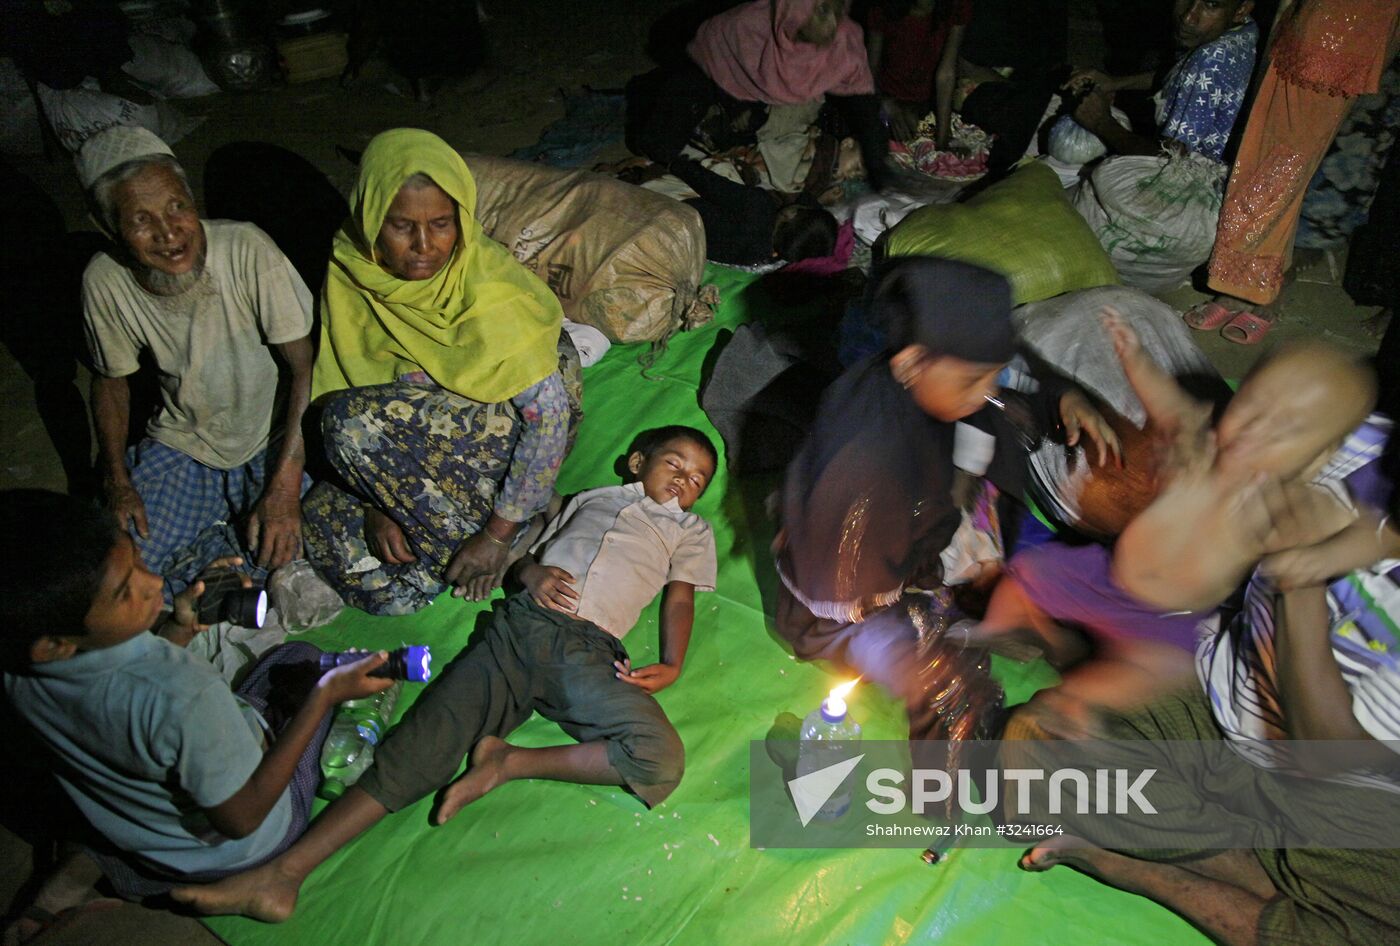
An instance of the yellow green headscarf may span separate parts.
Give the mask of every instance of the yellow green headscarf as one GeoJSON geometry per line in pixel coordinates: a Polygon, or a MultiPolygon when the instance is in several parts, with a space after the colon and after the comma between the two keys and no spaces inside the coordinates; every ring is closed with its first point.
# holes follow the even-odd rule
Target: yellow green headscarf
{"type": "Polygon", "coordinates": [[[345,388],[386,383],[420,369],[445,389],[487,404],[509,399],[557,370],[556,347],[562,323],[561,305],[547,286],[484,233],[474,218],[476,187],[464,160],[438,136],[424,130],[404,128],[382,132],[371,141],[363,155],[349,218],[334,237],[332,257],[323,293],[321,342],[313,376],[313,397],[345,388]],[[416,173],[426,174],[457,203],[459,238],[455,252],[435,277],[408,282],[388,273],[378,262],[375,242],[389,207],[406,180],[416,173]]]}

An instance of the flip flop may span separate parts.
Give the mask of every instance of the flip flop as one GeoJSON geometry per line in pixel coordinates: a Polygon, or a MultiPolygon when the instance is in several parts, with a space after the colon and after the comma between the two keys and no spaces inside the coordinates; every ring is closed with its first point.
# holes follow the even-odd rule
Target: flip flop
{"type": "Polygon", "coordinates": [[[1183,313],[1183,320],[1188,327],[1197,330],[1206,331],[1218,329],[1230,322],[1240,313],[1236,310],[1232,310],[1217,302],[1212,301],[1199,304],[1183,313]]]}
{"type": "Polygon", "coordinates": [[[71,926],[84,915],[122,907],[127,902],[119,899],[98,897],[85,903],[61,910],[56,913],[34,904],[27,907],[4,931],[4,942],[18,944],[36,943],[52,934],[71,926]],[[35,927],[26,932],[19,930],[19,924],[25,921],[33,923],[35,927]]]}
{"type": "Polygon", "coordinates": [[[1267,334],[1274,324],[1274,319],[1265,319],[1254,313],[1246,311],[1240,311],[1221,330],[1222,337],[1235,344],[1246,345],[1256,344],[1267,334]]]}

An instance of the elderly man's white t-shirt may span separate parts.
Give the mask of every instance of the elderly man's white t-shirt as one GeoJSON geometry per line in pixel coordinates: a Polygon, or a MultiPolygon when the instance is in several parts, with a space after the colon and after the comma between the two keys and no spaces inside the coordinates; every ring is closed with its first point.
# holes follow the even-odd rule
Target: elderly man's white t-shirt
{"type": "Polygon", "coordinates": [[[137,371],[140,350],[149,348],[160,370],[163,405],[147,427],[148,435],[212,468],[231,469],[249,461],[268,444],[278,393],[279,369],[270,346],[308,336],[312,326],[312,295],[286,257],[263,231],[249,222],[203,220],[207,243],[205,271],[195,286],[177,296],[157,296],[141,288],[131,271],[103,252],[93,258],[83,276],[83,300],[87,343],[97,372],[110,378],[124,377],[137,371]]]}
{"type": "Polygon", "coordinates": [[[632,628],[644,607],[671,581],[688,582],[698,591],[714,591],[716,576],[716,552],[712,530],[701,516],[682,510],[675,498],[662,505],[646,496],[640,482],[589,490],[575,496],[550,523],[532,549],[540,565],[561,567],[574,577],[579,599],[575,616],[591,622],[621,640],[632,628]]]}

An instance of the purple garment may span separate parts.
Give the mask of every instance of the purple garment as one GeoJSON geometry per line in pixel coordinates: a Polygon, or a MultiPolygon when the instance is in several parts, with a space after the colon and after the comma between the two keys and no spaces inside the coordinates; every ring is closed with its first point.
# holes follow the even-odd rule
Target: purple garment
{"type": "Polygon", "coordinates": [[[1152,641],[1169,644],[1194,654],[1198,640],[1198,624],[1213,612],[1162,612],[1136,599],[1115,584],[1110,573],[1111,549],[1100,545],[1068,546],[1057,540],[1017,553],[1007,565],[1006,574],[1017,582],[1030,601],[1056,621],[1081,627],[1097,645],[1129,640],[1152,641]]]}

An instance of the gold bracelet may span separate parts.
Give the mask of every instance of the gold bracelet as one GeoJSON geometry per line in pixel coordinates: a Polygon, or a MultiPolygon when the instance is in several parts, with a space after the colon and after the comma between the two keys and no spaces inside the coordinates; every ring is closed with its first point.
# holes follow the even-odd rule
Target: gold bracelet
{"type": "Polygon", "coordinates": [[[500,539],[491,533],[487,527],[483,526],[481,532],[486,538],[490,542],[502,548],[509,549],[512,547],[512,542],[500,539]]]}

